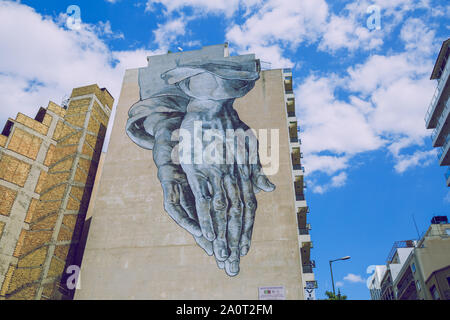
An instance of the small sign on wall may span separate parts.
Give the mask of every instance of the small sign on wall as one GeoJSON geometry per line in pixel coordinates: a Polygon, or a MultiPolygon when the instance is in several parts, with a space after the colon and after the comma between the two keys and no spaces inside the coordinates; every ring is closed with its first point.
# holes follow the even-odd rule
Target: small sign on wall
{"type": "Polygon", "coordinates": [[[318,286],[317,285],[317,281],[306,281],[305,294],[305,299],[308,300],[316,300],[315,295],[315,290],[318,286]]]}
{"type": "Polygon", "coordinates": [[[285,287],[283,286],[280,286],[276,287],[259,287],[259,300],[286,300],[285,287]]]}

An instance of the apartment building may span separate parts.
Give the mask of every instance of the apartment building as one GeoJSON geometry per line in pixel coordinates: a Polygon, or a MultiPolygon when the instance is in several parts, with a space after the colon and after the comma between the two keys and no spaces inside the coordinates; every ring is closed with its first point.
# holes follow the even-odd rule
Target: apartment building
{"type": "Polygon", "coordinates": [[[372,293],[372,289],[380,289],[379,294],[372,295],[372,300],[450,300],[450,225],[446,216],[437,216],[432,219],[431,224],[427,231],[423,234],[419,240],[411,240],[395,242],[388,257],[385,268],[380,268],[373,281],[374,286],[369,288],[372,293]],[[381,278],[378,287],[376,282],[381,278]]]}
{"type": "Polygon", "coordinates": [[[450,50],[449,46],[450,42],[450,38],[443,43],[431,75],[431,80],[437,80],[437,86],[429,106],[425,117],[426,127],[428,129],[433,129],[431,137],[433,147],[439,148],[438,157],[439,165],[448,167],[445,176],[447,186],[450,186],[450,100],[450,80],[449,82],[450,67],[449,58],[450,50]]]}

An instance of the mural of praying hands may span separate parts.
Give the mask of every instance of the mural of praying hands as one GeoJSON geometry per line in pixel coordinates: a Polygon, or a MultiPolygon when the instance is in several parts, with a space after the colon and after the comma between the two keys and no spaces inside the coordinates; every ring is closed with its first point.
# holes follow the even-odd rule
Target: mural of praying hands
{"type": "MultiPolygon", "coordinates": [[[[255,196],[255,190],[273,191],[275,187],[262,172],[259,162],[255,164],[240,162],[236,158],[234,163],[216,164],[211,163],[195,164],[181,164],[195,196],[195,202],[198,219],[204,238],[212,242],[214,254],[219,268],[224,269],[229,276],[236,276],[239,272],[240,257],[245,255],[249,252],[257,204],[255,196]]],[[[236,124],[231,121],[225,121],[223,116],[209,119],[208,125],[218,132],[224,133],[230,127],[224,127],[224,124],[229,124],[233,130],[243,124],[236,124]]],[[[182,129],[190,128],[189,124],[199,114],[188,114],[183,121],[182,129]]]]}
{"type": "MultiPolygon", "coordinates": [[[[255,214],[257,205],[255,195],[255,190],[273,191],[275,187],[262,172],[257,153],[257,145],[248,145],[257,143],[257,139],[250,139],[249,143],[237,144],[236,157],[230,164],[224,145],[234,148],[236,144],[235,138],[231,141],[227,141],[226,134],[229,130],[247,132],[248,127],[241,122],[232,106],[235,98],[246,93],[253,87],[254,81],[242,81],[238,84],[230,83],[209,73],[200,73],[189,78],[189,82],[182,80],[180,87],[192,99],[187,107],[187,111],[180,128],[188,132],[190,136],[203,136],[203,132],[211,133],[220,140],[211,151],[215,154],[214,159],[204,159],[205,152],[210,146],[204,136],[199,150],[191,150],[191,159],[195,159],[194,153],[200,153],[201,159],[200,163],[181,163],[194,195],[197,214],[203,237],[212,242],[214,254],[219,268],[224,268],[228,276],[236,276],[239,272],[240,257],[248,253],[250,246],[255,214]],[[257,162],[251,163],[251,150],[255,150],[257,162]],[[210,88],[209,92],[204,90],[206,85],[210,88]],[[201,127],[195,126],[200,123],[201,127]]],[[[194,143],[194,149],[200,147],[194,143]]]]}
{"type": "MultiPolygon", "coordinates": [[[[240,258],[249,253],[257,204],[255,194],[261,190],[268,192],[273,191],[275,187],[262,172],[258,151],[258,141],[248,126],[242,122],[233,107],[234,100],[247,94],[254,86],[259,77],[259,62],[249,57],[246,61],[234,62],[227,60],[217,61],[202,61],[177,67],[160,75],[166,85],[162,90],[139,101],[130,108],[126,131],[130,139],[142,148],[153,150],[153,159],[158,169],[158,176],[164,193],[164,209],[176,223],[191,234],[197,243],[210,256],[214,255],[219,268],[224,269],[229,276],[236,276],[240,270],[240,258]],[[189,134],[188,141],[194,136],[194,143],[182,148],[182,153],[190,155],[190,161],[178,154],[180,141],[174,138],[174,134],[179,130],[189,134]],[[240,139],[238,134],[229,138],[229,131],[243,134],[244,139],[240,139]],[[200,144],[196,143],[196,136],[200,138],[200,144]],[[229,157],[229,149],[234,150],[229,157]],[[200,153],[200,163],[196,159],[200,153]],[[220,143],[207,143],[213,140],[220,143]]],[[[140,82],[141,89],[147,90],[148,85],[140,82]]]]}

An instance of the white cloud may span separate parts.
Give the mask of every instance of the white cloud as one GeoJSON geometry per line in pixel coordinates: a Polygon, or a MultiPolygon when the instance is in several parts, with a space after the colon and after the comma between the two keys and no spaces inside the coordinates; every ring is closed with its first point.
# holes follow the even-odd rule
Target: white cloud
{"type": "MultiPolygon", "coordinates": [[[[299,118],[304,130],[302,134],[303,148],[305,155],[305,166],[308,172],[322,171],[330,175],[349,166],[350,159],[359,153],[376,150],[386,147],[394,161],[394,168],[398,174],[417,166],[426,166],[434,160],[435,150],[414,150],[406,154],[402,153],[403,149],[410,147],[423,148],[424,140],[430,134],[425,128],[424,117],[435,86],[429,79],[434,60],[433,53],[440,44],[436,42],[435,33],[424,23],[414,17],[405,21],[400,32],[400,39],[404,46],[404,51],[385,55],[372,55],[362,63],[351,67],[341,76],[330,74],[319,77],[313,74],[308,77],[297,87],[296,94],[299,118]],[[338,90],[349,96],[346,101],[335,94],[338,90]],[[420,47],[420,38],[427,45],[427,51],[420,47]]],[[[330,189],[332,181],[317,186],[312,190],[322,193],[330,189]]]]}
{"type": "Polygon", "coordinates": [[[167,49],[171,47],[171,46],[176,40],[178,36],[186,35],[186,28],[187,20],[183,17],[178,18],[170,20],[163,24],[158,24],[158,28],[153,31],[155,38],[155,43],[158,44],[159,48],[167,49]]]}
{"type": "Polygon", "coordinates": [[[322,171],[329,175],[331,175],[338,171],[345,169],[349,166],[348,162],[349,158],[344,156],[341,157],[337,156],[318,155],[314,154],[310,154],[304,158],[304,164],[307,169],[308,174],[318,171],[322,171]]]}
{"type": "Polygon", "coordinates": [[[348,177],[346,172],[342,172],[337,175],[333,176],[328,184],[322,185],[318,185],[313,181],[312,180],[313,189],[313,193],[323,194],[333,188],[337,188],[341,187],[345,185],[348,177]]]}
{"type": "Polygon", "coordinates": [[[256,54],[263,60],[272,63],[272,68],[289,67],[295,64],[283,56],[285,49],[296,49],[302,42],[310,43],[316,41],[324,30],[324,23],[328,14],[328,6],[325,0],[305,0],[301,1],[279,0],[270,0],[265,2],[260,7],[247,17],[242,24],[232,24],[226,34],[226,38],[239,53],[244,53],[251,52],[256,54]]]}
{"type": "Polygon", "coordinates": [[[337,281],[335,285],[336,285],[336,287],[340,288],[344,287],[344,282],[340,281],[337,281]]]}
{"type": "Polygon", "coordinates": [[[181,10],[187,7],[191,7],[195,9],[201,13],[223,13],[227,16],[231,16],[239,7],[239,0],[229,0],[225,1],[221,0],[148,0],[146,4],[146,11],[153,11],[155,8],[155,4],[159,4],[164,6],[168,13],[181,10]]]}
{"type": "Polygon", "coordinates": [[[400,33],[400,37],[405,43],[405,48],[408,50],[414,50],[416,53],[429,54],[433,53],[434,45],[435,31],[430,29],[424,22],[419,19],[415,18],[411,18],[406,21],[402,28],[400,33]]]}
{"type": "Polygon", "coordinates": [[[427,0],[360,0],[348,3],[339,14],[329,12],[327,0],[303,0],[299,1],[283,0],[231,0],[227,1],[217,0],[148,0],[146,4],[146,11],[154,11],[157,5],[165,9],[166,15],[170,17],[175,12],[184,14],[183,9],[190,8],[194,10],[193,16],[197,17],[203,14],[212,14],[223,15],[229,19],[230,26],[226,33],[226,40],[231,42],[233,50],[239,53],[255,53],[263,60],[272,64],[272,68],[292,67],[295,63],[286,57],[287,50],[294,50],[302,43],[309,44],[319,42],[319,49],[324,51],[333,52],[340,49],[346,49],[351,51],[360,50],[366,51],[378,48],[384,43],[384,38],[389,35],[408,13],[419,8],[431,8],[427,0]],[[368,17],[367,8],[373,4],[381,7],[383,26],[381,31],[372,32],[367,28],[366,21],[368,17]],[[240,12],[244,22],[230,19],[240,12]]]}
{"type": "Polygon", "coordinates": [[[356,274],[349,273],[348,275],[344,277],[344,280],[353,283],[365,283],[366,281],[359,275],[354,275],[356,274]]]}
{"type": "Polygon", "coordinates": [[[49,99],[59,104],[63,97],[71,92],[72,88],[95,83],[107,88],[117,101],[119,97],[121,83],[125,68],[146,66],[146,56],[153,53],[145,50],[112,52],[100,37],[99,28],[107,31],[111,29],[109,24],[97,26],[83,24],[80,31],[71,31],[64,28],[62,16],[56,21],[49,17],[44,17],[37,13],[31,8],[16,2],[2,1],[0,5],[0,42],[2,46],[0,53],[0,105],[5,106],[0,109],[0,120],[3,124],[7,117],[15,117],[19,111],[31,116],[35,116],[39,106],[47,106],[49,99]]]}
{"type": "Polygon", "coordinates": [[[344,172],[342,172],[338,175],[333,177],[331,181],[332,183],[330,184],[334,187],[340,187],[344,185],[347,179],[347,174],[344,172]]]}
{"type": "Polygon", "coordinates": [[[361,17],[365,12],[350,10],[344,10],[348,12],[348,16],[332,14],[330,17],[326,27],[327,31],[323,35],[322,39],[319,46],[319,50],[335,52],[340,49],[346,49],[350,51],[354,51],[358,49],[367,50],[371,50],[375,48],[379,48],[383,43],[383,32],[379,30],[374,31],[370,31],[365,24],[365,20],[362,20],[361,17]]]}
{"type": "Polygon", "coordinates": [[[395,168],[396,172],[401,173],[405,172],[408,169],[419,166],[426,166],[432,163],[438,162],[436,156],[437,152],[438,151],[434,149],[429,151],[417,151],[410,155],[400,155],[396,157],[397,162],[394,168],[395,168]]]}
{"type": "Polygon", "coordinates": [[[350,51],[361,50],[366,51],[376,49],[380,49],[384,42],[385,38],[391,36],[394,30],[404,19],[410,13],[415,10],[424,8],[431,9],[431,7],[428,0],[358,0],[350,2],[337,14],[331,13],[326,25],[327,32],[325,32],[320,42],[319,49],[334,52],[340,49],[345,49],[350,51]],[[367,13],[367,9],[371,6],[377,6],[380,10],[380,17],[381,25],[379,30],[369,30],[367,23],[368,18],[375,13],[367,13]]]}
{"type": "Polygon", "coordinates": [[[105,36],[110,38],[119,39],[124,39],[124,34],[121,32],[115,32],[112,30],[110,21],[102,22],[101,20],[99,23],[98,21],[98,26],[96,29],[96,33],[101,36],[105,36]]]}
{"type": "Polygon", "coordinates": [[[296,90],[296,97],[299,117],[304,131],[302,135],[303,149],[306,154],[315,153],[319,153],[323,151],[330,151],[338,155],[351,155],[362,152],[375,150],[383,145],[383,140],[379,138],[369,124],[366,117],[360,110],[360,106],[357,107],[349,103],[337,99],[335,95],[335,89],[343,83],[339,80],[335,80],[331,74],[329,77],[319,78],[312,76],[308,77],[296,90]]]}

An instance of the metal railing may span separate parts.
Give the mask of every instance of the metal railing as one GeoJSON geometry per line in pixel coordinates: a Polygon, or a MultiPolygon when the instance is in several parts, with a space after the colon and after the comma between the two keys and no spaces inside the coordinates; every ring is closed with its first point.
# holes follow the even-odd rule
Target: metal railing
{"type": "Polygon", "coordinates": [[[436,88],[426,114],[425,119],[426,124],[428,124],[432,115],[433,114],[437,104],[438,97],[439,97],[441,92],[447,81],[450,71],[450,63],[447,62],[445,67],[443,71],[438,84],[436,88]]]}
{"type": "Polygon", "coordinates": [[[299,228],[299,234],[302,235],[309,235],[309,229],[307,228],[299,228]]]}
{"type": "Polygon", "coordinates": [[[436,137],[441,130],[445,123],[448,116],[448,114],[450,110],[450,98],[449,98],[443,111],[440,116],[435,129],[434,130],[431,137],[434,144],[434,142],[436,137]]]}
{"type": "Polygon", "coordinates": [[[313,273],[313,269],[312,265],[303,265],[303,273],[313,273]]]}
{"type": "Polygon", "coordinates": [[[450,144],[450,132],[447,136],[445,141],[442,147],[440,147],[438,154],[438,158],[440,162],[442,159],[443,154],[445,153],[450,144]]]}
{"type": "Polygon", "coordinates": [[[288,111],[288,117],[296,117],[296,115],[295,111],[288,111]]]}
{"type": "Polygon", "coordinates": [[[398,241],[394,242],[393,246],[386,260],[387,263],[391,264],[393,259],[393,258],[397,252],[397,249],[400,248],[414,248],[415,246],[415,244],[413,240],[406,240],[402,241],[398,241]]]}
{"type": "Polygon", "coordinates": [[[414,282],[414,277],[411,272],[412,271],[407,271],[409,272],[405,275],[403,277],[399,282],[397,285],[398,295],[398,297],[401,297],[404,293],[405,290],[410,286],[411,282],[414,282]]]}

